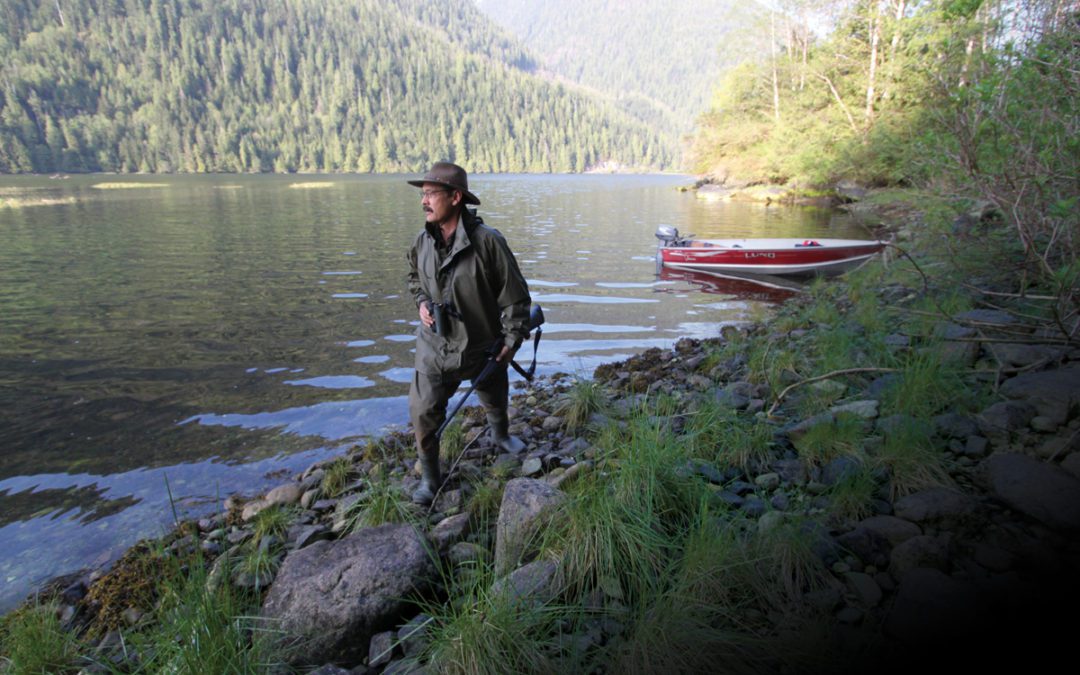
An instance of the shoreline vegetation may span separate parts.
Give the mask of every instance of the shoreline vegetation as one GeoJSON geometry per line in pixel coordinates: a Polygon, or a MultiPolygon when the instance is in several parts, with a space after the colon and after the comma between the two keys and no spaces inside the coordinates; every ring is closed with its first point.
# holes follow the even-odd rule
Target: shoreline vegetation
{"type": "Polygon", "coordinates": [[[935,647],[937,662],[989,663],[994,639],[1032,640],[1046,659],[1067,645],[1051,616],[1078,597],[1072,573],[1080,559],[1074,536],[1080,529],[1080,376],[1075,314],[1055,315],[1059,293],[1044,283],[1017,286],[1017,247],[974,245],[1007,230],[985,205],[896,191],[867,196],[862,214],[885,227],[902,254],[873,262],[838,279],[819,280],[764,321],[598,367],[591,380],[557,374],[512,393],[512,428],[528,445],[520,456],[500,454],[488,441],[479,407],[466,408],[442,441],[449,479],[430,511],[412,505],[407,496],[418,478],[411,438],[399,432],[319,463],[264,495],[231,495],[219,513],[133,547],[113,566],[59,579],[0,622],[3,661],[10,672],[290,672],[318,667],[320,672],[834,672],[895,669],[922,648],[935,647]]]}

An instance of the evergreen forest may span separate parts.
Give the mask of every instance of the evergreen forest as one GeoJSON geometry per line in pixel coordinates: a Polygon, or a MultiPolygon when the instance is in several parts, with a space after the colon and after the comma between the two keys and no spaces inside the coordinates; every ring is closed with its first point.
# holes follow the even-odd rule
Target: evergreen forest
{"type": "Polygon", "coordinates": [[[0,172],[376,172],[419,171],[438,158],[460,161],[476,172],[579,172],[600,168],[665,170],[678,162],[675,135],[642,122],[593,92],[538,76],[535,61],[517,41],[484,17],[470,0],[216,0],[0,0],[0,172]]]}
{"type": "Polygon", "coordinates": [[[706,109],[711,93],[722,73],[748,54],[740,53],[737,46],[746,42],[747,33],[767,28],[766,11],[760,3],[729,0],[640,0],[476,0],[481,10],[514,32],[548,69],[560,76],[614,97],[624,109],[655,124],[689,131],[696,117],[706,109]]]}

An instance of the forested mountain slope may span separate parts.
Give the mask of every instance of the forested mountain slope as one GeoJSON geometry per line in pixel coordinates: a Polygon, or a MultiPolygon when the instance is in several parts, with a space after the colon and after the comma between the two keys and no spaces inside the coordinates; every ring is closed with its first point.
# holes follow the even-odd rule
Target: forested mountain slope
{"type": "Polygon", "coordinates": [[[761,20],[765,11],[758,3],[733,0],[546,0],[475,0],[482,11],[518,35],[547,68],[567,79],[617,96],[625,109],[641,117],[685,131],[705,108],[722,71],[740,59],[722,47],[742,31],[769,29],[761,20]]]}
{"type": "Polygon", "coordinates": [[[605,163],[644,168],[666,168],[676,161],[674,137],[649,128],[601,98],[535,76],[531,57],[516,41],[481,15],[469,0],[204,0],[0,0],[0,172],[103,171],[191,172],[216,171],[416,171],[441,158],[462,161],[473,171],[580,171],[605,163]]]}

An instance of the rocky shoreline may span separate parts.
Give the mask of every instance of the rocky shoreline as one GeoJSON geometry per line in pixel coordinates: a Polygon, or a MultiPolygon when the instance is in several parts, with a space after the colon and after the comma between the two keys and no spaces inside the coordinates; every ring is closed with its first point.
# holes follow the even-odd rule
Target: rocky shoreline
{"type": "MultiPolygon", "coordinates": [[[[722,411],[726,422],[706,433],[712,445],[734,444],[739,428],[765,432],[759,451],[727,461],[685,459],[673,471],[676,480],[706,485],[716,528],[745,540],[787,532],[811,551],[805,577],[797,568],[780,579],[782,604],[764,598],[738,607],[736,625],[752,626],[755,672],[907,671],[925,666],[997,667],[1014,658],[1030,667],[1067,651],[1069,622],[1061,618],[1080,597],[1075,573],[1080,557],[1080,349],[1051,329],[1001,309],[978,308],[926,319],[924,332],[888,327],[879,341],[891,355],[916,355],[937,348],[965,388],[984,392],[977,410],[948,399],[963,389],[928,393],[937,403],[914,400],[898,413],[894,393],[914,374],[883,367],[854,368],[802,379],[784,358],[810,358],[809,341],[843,328],[815,316],[850,317],[859,312],[843,294],[791,299],[767,322],[726,329],[710,340],[681,339],[671,350],[651,349],[626,361],[600,366],[588,382],[560,373],[520,387],[511,397],[511,431],[526,443],[521,454],[506,454],[490,442],[479,407],[465,408],[443,444],[448,479],[430,510],[413,506],[406,497],[420,480],[410,434],[397,432],[316,464],[263,495],[230,495],[217,515],[184,524],[155,545],[140,544],[110,569],[58,579],[46,592],[66,630],[86,636],[93,656],[82,672],[137,671],[150,656],[125,648],[124,634],[146,628],[158,599],[149,591],[165,557],[206,569],[206,589],[238,588],[259,598],[260,618],[272,625],[282,664],[269,670],[312,669],[322,674],[438,672],[444,664],[428,661],[434,609],[476,600],[453,595],[464,586],[515,609],[557,606],[570,584],[559,558],[543,554],[536,533],[559,526],[580,483],[607,480],[625,469],[610,453],[612,430],[624,440],[643,427],[674,441],[700,443],[702,411],[722,411]]],[[[627,629],[634,613],[624,588],[602,577],[585,602],[585,618],[558,628],[559,640],[542,670],[561,672],[587,662],[592,672],[611,672],[591,655],[641,638],[627,629]]],[[[892,282],[870,291],[883,307],[909,309],[923,294],[892,282]]]]}

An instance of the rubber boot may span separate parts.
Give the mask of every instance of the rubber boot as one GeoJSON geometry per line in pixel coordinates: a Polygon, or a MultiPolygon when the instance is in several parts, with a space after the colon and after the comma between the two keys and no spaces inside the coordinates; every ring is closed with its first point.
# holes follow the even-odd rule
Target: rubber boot
{"type": "Polygon", "coordinates": [[[412,502],[426,506],[431,504],[437,491],[442,484],[439,460],[439,442],[433,433],[425,438],[416,433],[416,438],[421,468],[421,482],[412,495],[412,502]]]}
{"type": "Polygon", "coordinates": [[[508,434],[509,421],[506,408],[496,408],[487,410],[487,419],[491,429],[492,438],[496,445],[506,452],[513,454],[517,454],[521,452],[525,449],[525,443],[518,438],[508,434]]]}

